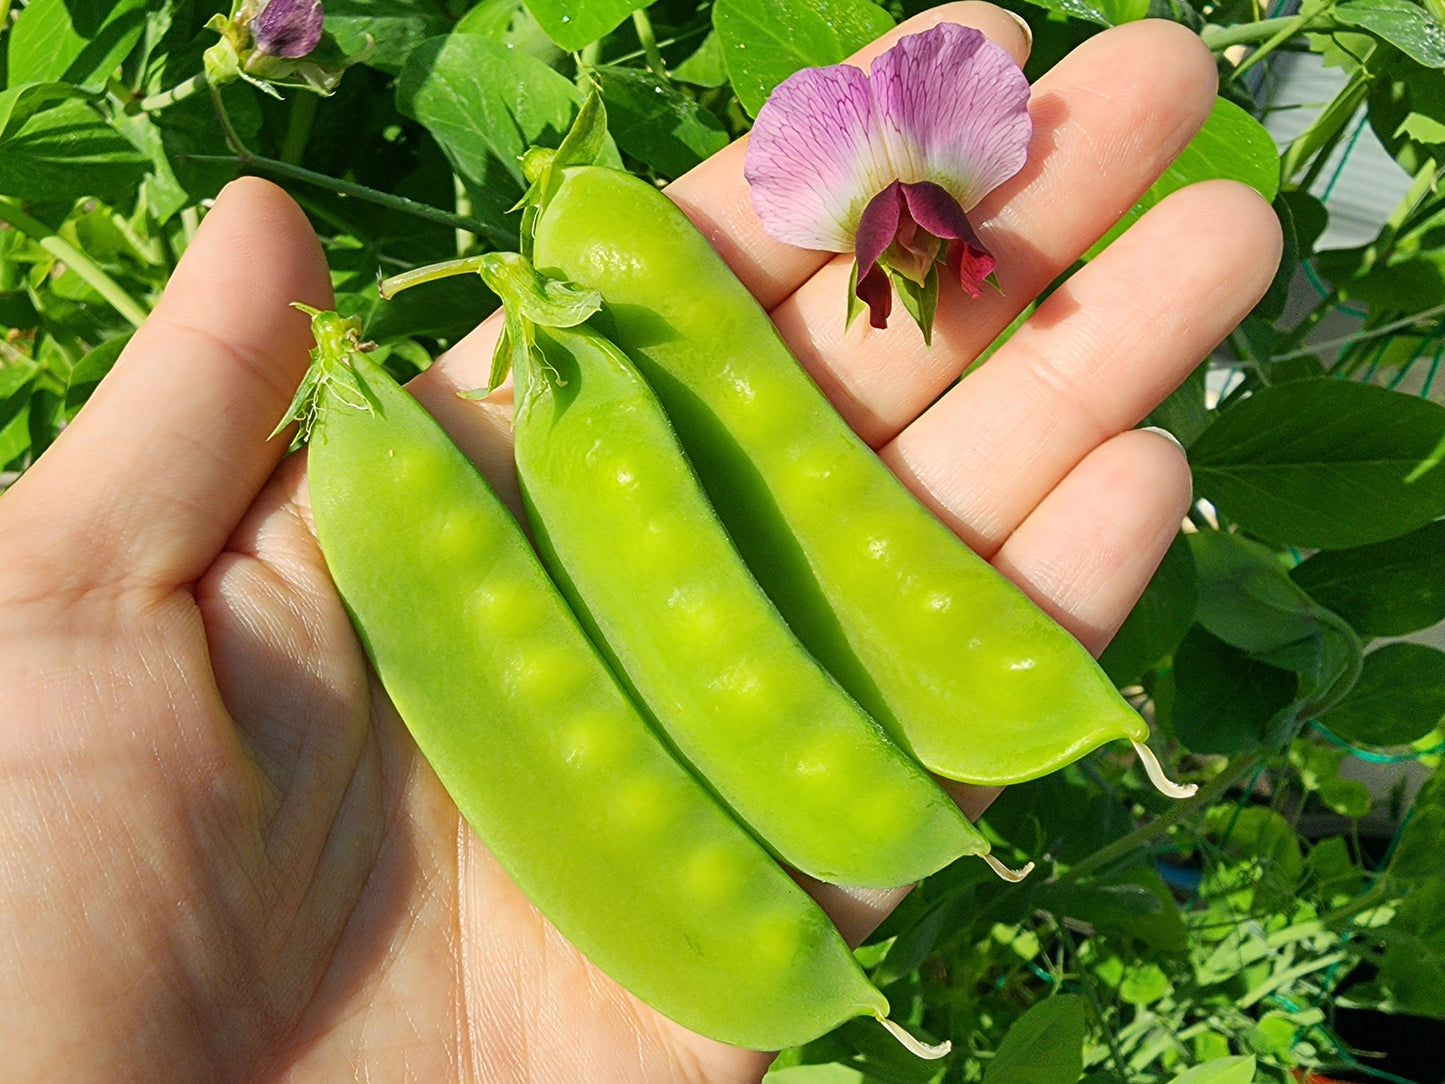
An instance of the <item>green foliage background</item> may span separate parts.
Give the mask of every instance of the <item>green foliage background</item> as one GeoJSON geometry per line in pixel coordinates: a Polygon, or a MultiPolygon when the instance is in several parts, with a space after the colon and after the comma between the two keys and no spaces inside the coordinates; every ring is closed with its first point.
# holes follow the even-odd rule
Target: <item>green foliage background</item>
{"type": "MultiPolygon", "coordinates": [[[[1244,180],[1273,200],[1288,242],[1275,287],[1221,349],[1150,418],[1188,446],[1199,500],[1148,591],[1102,661],[1176,753],[1176,771],[1204,785],[1199,798],[1172,806],[1146,786],[1134,765],[1107,752],[1004,795],[984,822],[999,851],[1041,861],[1034,878],[1008,886],[967,862],[928,879],[858,953],[915,1030],[956,1045],[945,1063],[918,1063],[860,1021],[780,1058],[769,1077],[778,1084],[984,1080],[985,1084],[1242,1084],[1324,1067],[1374,1079],[1440,1084],[1439,1068],[1408,1079],[1370,1060],[1339,1034],[1344,1006],[1445,1020],[1445,785],[1438,776],[1445,697],[1445,651],[1410,637],[1445,620],[1445,408],[1430,399],[1445,346],[1445,192],[1445,33],[1441,0],[1314,0],[1264,9],[1250,0],[1010,0],[1036,32],[1031,77],[1104,27],[1149,16],[1196,30],[1220,59],[1221,99],[1202,133],[1086,260],[1168,192],[1212,176],[1244,180]],[[1362,122],[1367,123],[1412,184],[1373,241],[1355,248],[1316,251],[1331,212],[1314,194],[1329,156],[1362,122]],[[1314,51],[1345,74],[1342,91],[1313,108],[1302,134],[1280,149],[1259,123],[1256,70],[1282,51],[1314,51]],[[1404,789],[1367,789],[1341,767],[1362,762],[1431,777],[1411,804],[1404,789]],[[1364,319],[1348,340],[1316,347],[1315,328],[1346,306],[1364,319]],[[1303,269],[1327,286],[1306,311],[1287,307],[1290,283],[1303,269]]],[[[844,0],[329,0],[326,48],[353,61],[330,98],[290,89],[279,99],[239,81],[215,89],[198,78],[215,5],[189,0],[0,0],[0,483],[13,481],[79,409],[157,298],[220,186],[245,171],[286,184],[323,238],[341,311],[362,316],[384,362],[401,378],[413,374],[496,305],[477,279],[457,279],[381,304],[374,281],[382,274],[514,242],[525,147],[559,143],[589,83],[601,87],[610,119],[610,160],[659,183],[678,176],[743,133],[771,88],[801,66],[835,63],[927,2],[844,0]]]]}

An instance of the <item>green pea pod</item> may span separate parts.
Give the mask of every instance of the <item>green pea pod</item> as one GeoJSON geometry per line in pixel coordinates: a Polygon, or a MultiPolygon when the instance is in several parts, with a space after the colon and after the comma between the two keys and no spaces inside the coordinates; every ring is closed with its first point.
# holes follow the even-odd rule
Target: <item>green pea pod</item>
{"type": "Polygon", "coordinates": [[[297,413],[310,427],[309,473],[312,508],[322,551],[374,667],[419,746],[462,812],[516,883],[574,945],[637,996],[684,1026],[719,1040],[760,1050],[806,1042],[857,1015],[885,1016],[887,1001],[867,980],[828,918],[664,748],[582,632],[507,509],[429,415],[354,345],[357,322],[313,310],[317,358],[297,413]]]}
{"type": "Polygon", "coordinates": [[[709,494],[751,569],[801,639],[872,716],[929,769],[951,779],[1002,785],[1044,775],[1111,739],[1128,738],[1142,750],[1156,783],[1171,788],[1142,744],[1149,731],[1082,646],[924,508],[846,425],[790,353],[763,310],[684,214],[655,187],[618,171],[588,166],[555,171],[536,221],[534,260],[540,272],[600,291],[614,325],[612,336],[656,390],[709,494]]]}
{"type": "MultiPolygon", "coordinates": [[[[786,863],[822,880],[864,887],[889,887],[913,882],[965,854],[986,854],[989,845],[937,784],[897,747],[798,642],[743,563],[697,480],[657,399],[620,350],[590,328],[538,328],[533,333],[537,355],[517,368],[514,422],[518,476],[542,559],[591,634],[685,760],[745,825],[786,863]]],[[[483,267],[490,286],[506,291],[483,267]]]]}

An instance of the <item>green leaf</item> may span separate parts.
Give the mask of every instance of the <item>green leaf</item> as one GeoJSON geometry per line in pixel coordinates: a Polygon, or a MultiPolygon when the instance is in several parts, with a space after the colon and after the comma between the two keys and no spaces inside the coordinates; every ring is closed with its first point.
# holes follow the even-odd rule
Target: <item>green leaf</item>
{"type": "Polygon", "coordinates": [[[1207,360],[1194,369],[1188,377],[1160,404],[1147,416],[1143,424],[1163,428],[1187,447],[1212,421],[1206,402],[1205,381],[1210,364],[1207,360]]]}
{"type": "Polygon", "coordinates": [[[1376,982],[1383,994],[1387,1010],[1445,1020],[1445,877],[1435,876],[1416,886],[1397,904],[1394,918],[1389,925],[1385,951],[1376,982]]]}
{"type": "Polygon", "coordinates": [[[1171,990],[1171,981],[1157,962],[1147,961],[1127,970],[1119,989],[1119,996],[1124,1002],[1138,1006],[1147,1006],[1164,998],[1171,990]]]}
{"type": "Polygon", "coordinates": [[[1317,792],[1322,802],[1336,813],[1353,818],[1363,817],[1369,813],[1373,803],[1369,789],[1362,783],[1356,780],[1341,778],[1339,769],[1345,758],[1351,755],[1348,750],[1337,745],[1327,745],[1303,735],[1290,747],[1290,759],[1299,771],[1302,785],[1307,792],[1317,792]]]}
{"type": "Polygon", "coordinates": [[[610,130],[619,148],[640,160],[666,178],[677,178],[729,143],[727,131],[719,120],[690,97],[649,71],[608,65],[595,69],[607,107],[610,130]]]}
{"type": "Polygon", "coordinates": [[[1047,10],[1105,26],[1113,26],[1142,19],[1151,14],[1150,0],[1030,0],[1035,4],[1047,10]]]}
{"type": "Polygon", "coordinates": [[[704,88],[720,87],[728,82],[725,49],[717,33],[714,29],[708,33],[699,48],[669,73],[675,80],[704,88]]]}
{"type": "Polygon", "coordinates": [[[1080,995],[1060,994],[1035,1004],[1011,1026],[984,1072],[982,1084],[1060,1084],[1077,1080],[1082,1073],[1085,1020],[1084,1000],[1080,995]]]}
{"type": "Polygon", "coordinates": [[[1235,1056],[1224,1058],[1194,1067],[1174,1079],[1170,1084],[1252,1084],[1255,1078],[1255,1060],[1252,1056],[1246,1057],[1235,1056]]]}
{"type": "Polygon", "coordinates": [[[1362,649],[1352,629],[1339,616],[1318,605],[1292,581],[1274,553],[1257,543],[1218,531],[1204,531],[1189,536],[1199,578],[1198,622],[1212,634],[1268,664],[1300,674],[1295,718],[1278,720],[1281,730],[1332,705],[1346,692],[1359,673],[1362,649]]]}
{"type": "Polygon", "coordinates": [[[1279,189],[1279,156],[1272,137],[1258,121],[1242,108],[1222,97],[1218,97],[1204,125],[1175,160],[1130,210],[1089,251],[1085,258],[1093,258],[1148,210],[1172,193],[1197,182],[1214,179],[1230,179],[1252,186],[1268,201],[1273,201],[1279,189]]]}
{"type": "Polygon", "coordinates": [[[1194,560],[1184,535],[1177,535],[1138,601],[1098,661],[1114,683],[1121,686],[1132,682],[1172,652],[1193,624],[1198,595],[1194,560]]]}
{"type": "Polygon", "coordinates": [[[1038,906],[1056,915],[1085,922],[1095,929],[1126,935],[1165,951],[1183,952],[1187,944],[1185,930],[1178,907],[1159,873],[1150,866],[1136,866],[1114,876],[1112,884],[1083,886],[1060,881],[1040,883],[1035,899],[1038,906]]]}
{"type": "Polygon", "coordinates": [[[34,114],[24,124],[0,137],[0,193],[25,200],[69,200],[92,196],[112,203],[135,191],[148,168],[145,157],[81,101],[65,101],[34,114]]]}
{"type": "Polygon", "coordinates": [[[568,55],[545,32],[522,0],[482,0],[457,22],[453,32],[480,34],[500,42],[510,48],[534,57],[560,70],[568,55]]]}
{"type": "Polygon", "coordinates": [[[763,1079],[763,1084],[867,1084],[867,1079],[862,1072],[848,1066],[834,1062],[830,1063],[799,1065],[770,1070],[763,1079]]]}
{"type": "Polygon", "coordinates": [[[0,469],[7,469],[19,463],[31,447],[30,406],[34,388],[27,387],[23,391],[0,403],[0,469]]]}
{"type": "Polygon", "coordinates": [[[1341,836],[1329,836],[1312,845],[1305,859],[1305,874],[1311,885],[1311,895],[1329,904],[1357,895],[1363,887],[1364,871],[1351,856],[1349,847],[1341,836]]]}
{"type": "Polygon", "coordinates": [[[528,8],[548,35],[562,48],[569,51],[576,51],[609,33],[635,10],[648,7],[650,0],[526,0],[528,8]]]}
{"type": "Polygon", "coordinates": [[[1336,22],[1366,30],[1399,49],[1418,63],[1429,68],[1445,68],[1445,29],[1423,8],[1410,0],[1347,0],[1333,7],[1332,15],[1336,22]]]}
{"type": "Polygon", "coordinates": [[[65,417],[71,420],[88,399],[101,380],[114,365],[132,335],[126,333],[102,343],[85,354],[71,372],[65,396],[65,417]]]}
{"type": "Polygon", "coordinates": [[[1222,411],[1216,421],[1191,445],[1190,456],[1198,492],[1238,525],[1270,541],[1327,549],[1354,547],[1390,539],[1420,527],[1445,513],[1445,470],[1429,469],[1417,474],[1445,440],[1445,408],[1414,396],[1375,386],[1336,379],[1305,379],[1265,388],[1222,411]]]}
{"type": "Polygon", "coordinates": [[[65,99],[90,97],[85,92],[67,83],[59,82],[42,82],[16,86],[0,93],[0,139],[9,131],[17,129],[36,112],[54,103],[65,99]]]}
{"type": "Polygon", "coordinates": [[[1368,103],[1369,123],[1382,144],[1410,175],[1417,175],[1428,158],[1440,156],[1439,145],[1445,142],[1445,71],[1425,69],[1402,59],[1390,66],[1373,83],[1368,103]]]}
{"type": "Polygon", "coordinates": [[[755,116],[775,86],[802,68],[837,64],[893,27],[893,19],[884,9],[866,0],[718,0],[713,11],[713,24],[725,51],[727,70],[737,97],[749,114],[755,116]]]}
{"type": "Polygon", "coordinates": [[[373,44],[363,63],[393,74],[400,71],[414,50],[428,39],[446,32],[451,24],[445,5],[434,0],[326,0],[325,29],[334,37],[339,48],[347,56],[362,55],[368,47],[368,34],[373,44]]]}
{"type": "Polygon", "coordinates": [[[1266,664],[1197,626],[1188,633],[1174,654],[1173,672],[1175,696],[1170,722],[1177,738],[1193,752],[1232,755],[1243,752],[1277,749],[1283,742],[1290,728],[1278,722],[1295,698],[1298,680],[1290,671],[1266,664]]]}
{"type": "MultiPolygon", "coordinates": [[[[583,98],[576,86],[540,61],[476,34],[455,34],[426,41],[414,50],[398,77],[397,108],[428,128],[470,190],[478,217],[501,224],[528,187],[520,164],[524,152],[533,144],[555,148],[561,143],[583,98]]],[[[614,149],[609,164],[617,163],[614,149]]]]}
{"type": "Polygon", "coordinates": [[[31,82],[60,81],[78,85],[97,87],[103,84],[137,44],[145,27],[147,0],[33,0],[25,5],[10,32],[7,52],[8,82],[12,87],[31,82]]]}
{"type": "Polygon", "coordinates": [[[1388,875],[1392,883],[1402,885],[1407,889],[1415,883],[1439,876],[1441,872],[1440,857],[1445,851],[1445,774],[1437,769],[1436,773],[1421,789],[1417,795],[1410,814],[1401,830],[1398,842],[1387,868],[1388,875]]]}
{"type": "MultiPolygon", "coordinates": [[[[1213,806],[1207,811],[1205,823],[1207,835],[1218,843],[1222,855],[1212,856],[1205,873],[1204,894],[1252,887],[1255,903],[1281,907],[1294,895],[1305,869],[1300,840],[1291,822],[1271,808],[1255,805],[1240,806],[1232,802],[1213,806]]],[[[1263,942],[1262,932],[1256,927],[1238,931],[1239,938],[1263,942]]],[[[1226,961],[1231,952],[1237,954],[1241,947],[1225,948],[1224,959],[1214,959],[1214,965],[1229,967],[1226,961]]],[[[1266,943],[1257,945],[1264,957],[1274,952],[1273,947],[1266,943]]],[[[1236,955],[1235,971],[1244,962],[1236,955]]]]}
{"type": "Polygon", "coordinates": [[[1445,619],[1445,521],[1438,521],[1398,538],[1362,547],[1316,553],[1292,570],[1291,576],[1314,600],[1343,617],[1358,633],[1368,636],[1397,636],[1424,629],[1445,619]]]}
{"type": "Polygon", "coordinates": [[[1359,680],[1347,695],[1321,720],[1332,732],[1349,741],[1382,746],[1400,745],[1415,741],[1430,733],[1445,716],[1445,652],[1422,644],[1399,642],[1384,645],[1366,656],[1359,680]]]}

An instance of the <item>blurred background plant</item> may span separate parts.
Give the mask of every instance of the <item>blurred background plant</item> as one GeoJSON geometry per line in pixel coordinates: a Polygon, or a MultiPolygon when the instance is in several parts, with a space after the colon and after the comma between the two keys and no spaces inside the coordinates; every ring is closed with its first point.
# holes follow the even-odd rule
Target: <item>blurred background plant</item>
{"type": "MultiPolygon", "coordinates": [[[[1222,93],[1207,127],[1095,252],[1168,191],[1207,177],[1234,177],[1273,199],[1288,244],[1273,290],[1224,345],[1150,418],[1189,447],[1198,499],[1158,575],[1102,661],[1174,752],[1176,772],[1203,785],[1195,800],[1168,805],[1128,761],[1106,751],[1043,780],[1009,789],[984,821],[999,850],[1042,866],[1022,885],[1006,885],[963,863],[925,881],[858,953],[917,1030],[956,1044],[945,1063],[919,1063],[855,1024],[778,1058],[775,1084],[978,1081],[988,1084],[1245,1084],[1249,1081],[1368,1080],[1440,1084],[1445,1034],[1445,783],[1438,774],[1445,709],[1445,469],[1445,192],[1445,7],[1437,0],[1290,0],[1267,8],[1252,0],[1006,0],[1035,30],[1031,78],[1104,27],[1152,16],[1196,30],[1218,58],[1222,93]]],[[[341,311],[361,316],[394,374],[409,377],[496,305],[478,279],[458,279],[381,304],[376,275],[515,242],[525,147],[558,143],[590,83],[603,90],[615,162],[658,183],[679,175],[744,132],[771,88],[801,66],[834,63],[928,3],[904,0],[360,0],[312,2],[238,0],[231,10],[192,0],[0,0],[0,485],[9,485],[73,417],[155,301],[219,187],[242,171],[267,175],[292,191],[323,238],[341,311]]]]}

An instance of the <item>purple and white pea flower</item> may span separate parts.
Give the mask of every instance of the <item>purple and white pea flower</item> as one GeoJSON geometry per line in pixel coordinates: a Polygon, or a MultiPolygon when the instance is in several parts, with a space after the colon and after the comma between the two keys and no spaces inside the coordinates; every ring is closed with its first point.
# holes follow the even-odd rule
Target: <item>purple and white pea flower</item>
{"type": "Polygon", "coordinates": [[[904,38],[874,61],[868,74],[849,64],[800,70],[778,86],[758,114],[743,165],[754,206],[768,234],[782,243],[856,255],[849,301],[849,321],[866,305],[873,328],[886,327],[894,291],[930,341],[941,267],[973,298],[992,274],[996,263],[966,218],[986,194],[1018,172],[1025,160],[1033,126],[1027,109],[1030,90],[1022,71],[1006,51],[972,28],[945,23],[904,38]]]}

